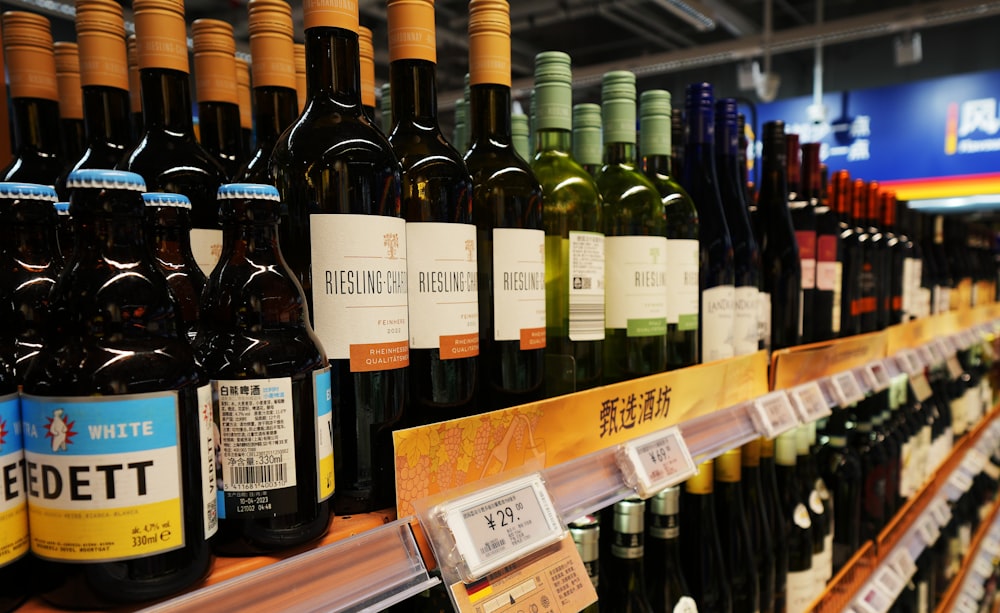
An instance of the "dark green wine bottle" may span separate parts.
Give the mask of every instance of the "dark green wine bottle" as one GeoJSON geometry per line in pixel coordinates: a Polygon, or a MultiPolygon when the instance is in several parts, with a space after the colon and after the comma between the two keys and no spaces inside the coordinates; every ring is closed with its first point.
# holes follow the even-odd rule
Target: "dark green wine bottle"
{"type": "Polygon", "coordinates": [[[753,553],[743,498],[741,448],[736,448],[727,451],[714,459],[716,510],[716,524],[728,580],[732,593],[733,613],[757,613],[760,609],[759,579],[753,553]]]}
{"type": "Polygon", "coordinates": [[[648,599],[645,584],[644,559],[644,518],[645,502],[637,499],[628,499],[614,504],[613,535],[611,549],[611,558],[605,566],[607,585],[604,591],[605,600],[601,604],[601,613],[652,613],[653,609],[648,599]]]}
{"type": "Polygon", "coordinates": [[[714,490],[714,477],[713,462],[709,460],[699,465],[697,474],[686,481],[681,499],[681,543],[688,565],[685,575],[699,611],[703,613],[727,613],[733,611],[733,595],[719,537],[714,490]]]}
{"type": "Polygon", "coordinates": [[[647,535],[645,557],[646,584],[648,596],[654,612],[678,613],[698,610],[684,575],[680,538],[680,487],[672,486],[657,494],[649,500],[647,508],[647,535]]]}

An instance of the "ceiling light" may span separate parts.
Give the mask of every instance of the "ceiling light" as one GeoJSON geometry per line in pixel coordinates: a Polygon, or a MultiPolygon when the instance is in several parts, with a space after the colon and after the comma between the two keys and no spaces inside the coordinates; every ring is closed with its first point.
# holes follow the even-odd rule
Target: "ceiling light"
{"type": "Polygon", "coordinates": [[[691,25],[698,31],[703,32],[714,30],[716,26],[715,21],[703,12],[697,9],[688,2],[681,0],[654,0],[654,3],[691,25]]]}

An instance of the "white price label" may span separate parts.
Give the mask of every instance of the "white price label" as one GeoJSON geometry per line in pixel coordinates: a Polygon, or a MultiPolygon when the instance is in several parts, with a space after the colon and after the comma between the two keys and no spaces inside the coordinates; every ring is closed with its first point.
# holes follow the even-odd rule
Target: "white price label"
{"type": "Polygon", "coordinates": [[[946,354],[941,351],[941,347],[938,339],[936,339],[924,346],[929,353],[932,361],[931,365],[936,366],[944,362],[946,358],[946,354]]]}
{"type": "Polygon", "coordinates": [[[927,400],[934,393],[927,378],[926,374],[921,371],[917,374],[912,374],[909,376],[910,380],[910,386],[915,398],[921,403],[927,400]]]}
{"type": "Polygon", "coordinates": [[[785,391],[775,391],[758,398],[752,403],[750,411],[751,418],[760,433],[767,438],[774,438],[798,425],[798,419],[785,391]]]}
{"type": "Polygon", "coordinates": [[[887,593],[894,597],[898,596],[905,588],[906,582],[896,572],[892,567],[886,566],[881,569],[876,576],[875,580],[883,589],[887,593]]]}
{"type": "Polygon", "coordinates": [[[431,517],[442,517],[444,525],[454,538],[454,548],[462,559],[457,569],[464,581],[470,582],[557,541],[563,536],[564,528],[540,474],[535,473],[440,505],[431,511],[431,517]]]}
{"type": "Polygon", "coordinates": [[[887,613],[895,601],[895,596],[885,592],[881,585],[875,582],[871,582],[862,590],[862,594],[860,598],[856,603],[860,609],[868,613],[887,613]]]}
{"type": "Polygon", "coordinates": [[[959,471],[954,471],[948,481],[952,485],[963,493],[968,492],[971,488],[973,484],[973,480],[965,472],[959,471]]]}
{"type": "MultiPolygon", "coordinates": [[[[969,578],[963,586],[963,594],[969,596],[977,603],[981,602],[985,596],[985,589],[981,581],[977,581],[973,578],[969,578]]],[[[974,610],[979,611],[978,605],[974,610]]]]}
{"type": "Polygon", "coordinates": [[[917,348],[917,355],[922,364],[925,368],[933,366],[935,363],[934,357],[928,345],[923,345],[917,348]]]}
{"type": "Polygon", "coordinates": [[[953,610],[957,613],[978,613],[979,609],[978,602],[968,594],[964,592],[958,596],[953,610]]]}
{"type": "Polygon", "coordinates": [[[989,578],[993,572],[993,565],[990,559],[981,555],[977,557],[972,569],[981,577],[985,579],[989,578]]]}
{"type": "Polygon", "coordinates": [[[864,398],[875,391],[875,382],[869,378],[869,374],[864,366],[851,370],[857,385],[862,393],[864,398]]]}
{"type": "Polygon", "coordinates": [[[940,527],[936,520],[932,517],[925,515],[919,522],[916,529],[927,546],[933,546],[937,541],[940,536],[940,527]]]}
{"type": "Polygon", "coordinates": [[[962,461],[961,468],[968,473],[970,477],[974,477],[982,472],[989,458],[977,449],[973,448],[968,451],[962,461]]]}
{"type": "Polygon", "coordinates": [[[627,484],[636,488],[638,494],[643,498],[648,498],[668,487],[679,483],[696,474],[697,470],[680,430],[676,426],[665,430],[647,435],[621,445],[617,457],[627,484]]]}
{"type": "Polygon", "coordinates": [[[861,401],[865,396],[853,372],[847,371],[833,376],[831,380],[841,406],[846,407],[861,401]]]}
{"type": "Polygon", "coordinates": [[[959,336],[956,334],[945,337],[943,340],[948,354],[955,354],[962,349],[959,340],[959,336]]]}
{"type": "Polygon", "coordinates": [[[942,498],[937,498],[928,505],[929,512],[940,527],[946,526],[950,521],[952,517],[951,509],[946,500],[942,498]]]}
{"type": "Polygon", "coordinates": [[[807,423],[812,422],[832,414],[831,407],[827,402],[818,382],[814,381],[789,390],[789,394],[802,422],[807,423]]]}
{"type": "Polygon", "coordinates": [[[900,361],[895,356],[891,356],[882,361],[884,365],[887,374],[890,379],[894,379],[904,372],[905,372],[905,368],[900,365],[900,361]]]}
{"type": "Polygon", "coordinates": [[[923,366],[914,350],[910,349],[899,350],[897,357],[897,362],[906,373],[912,376],[917,374],[923,371],[923,366]]]}
{"type": "Polygon", "coordinates": [[[883,361],[877,361],[868,364],[864,368],[871,386],[876,392],[880,392],[888,388],[891,383],[891,377],[883,361]]]}
{"type": "Polygon", "coordinates": [[[899,575],[907,581],[915,575],[917,568],[915,562],[908,549],[904,546],[899,548],[890,559],[890,563],[899,575]]]}
{"type": "Polygon", "coordinates": [[[982,541],[981,548],[984,551],[994,558],[1000,557],[1000,541],[993,537],[988,537],[982,541]]]}

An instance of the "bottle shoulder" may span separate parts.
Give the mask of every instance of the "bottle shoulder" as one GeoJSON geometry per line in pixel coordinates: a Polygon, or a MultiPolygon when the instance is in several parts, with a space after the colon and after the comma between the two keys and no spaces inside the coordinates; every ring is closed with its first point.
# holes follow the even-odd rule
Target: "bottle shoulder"
{"type": "Polygon", "coordinates": [[[578,199],[582,198],[599,203],[601,199],[600,192],[592,176],[570,156],[564,152],[546,150],[538,153],[530,163],[531,169],[542,189],[545,198],[573,197],[578,199]]]}
{"type": "Polygon", "coordinates": [[[499,187],[512,192],[516,191],[541,196],[541,187],[529,164],[514,152],[513,146],[493,146],[481,140],[472,145],[465,157],[465,161],[473,180],[474,189],[479,190],[484,188],[499,187]]]}
{"type": "Polygon", "coordinates": [[[166,132],[147,132],[133,149],[127,153],[119,164],[119,168],[140,174],[145,178],[147,190],[165,189],[172,183],[177,183],[197,181],[219,184],[227,181],[227,176],[221,164],[196,141],[192,138],[166,132]]]}
{"type": "Polygon", "coordinates": [[[271,174],[291,171],[296,168],[329,169],[342,166],[346,159],[348,168],[358,170],[363,166],[390,168],[398,173],[399,162],[388,140],[364,115],[349,114],[313,101],[275,143],[270,162],[271,174]]]}
{"type": "Polygon", "coordinates": [[[304,327],[270,328],[252,331],[229,327],[216,326],[200,332],[194,343],[196,353],[207,376],[212,379],[274,378],[289,377],[295,380],[303,380],[311,373],[328,365],[324,354],[312,332],[304,327]]]}

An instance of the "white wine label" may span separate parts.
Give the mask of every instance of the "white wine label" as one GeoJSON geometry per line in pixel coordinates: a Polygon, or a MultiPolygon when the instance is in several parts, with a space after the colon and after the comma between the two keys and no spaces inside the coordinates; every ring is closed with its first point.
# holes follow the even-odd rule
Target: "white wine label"
{"type": "Polygon", "coordinates": [[[734,355],[739,356],[755,353],[759,347],[758,297],[759,291],[755,286],[743,286],[735,288],[735,313],[733,337],[734,355]]]}
{"type": "Polygon", "coordinates": [[[702,362],[709,362],[734,357],[734,346],[733,342],[735,313],[735,287],[731,285],[721,285],[703,290],[701,303],[702,309],[701,348],[702,362]]]}
{"type": "Polygon", "coordinates": [[[29,548],[27,498],[23,476],[24,464],[21,415],[17,393],[0,396],[0,483],[2,483],[2,496],[0,496],[0,568],[23,557],[29,548]]]}
{"type": "Polygon", "coordinates": [[[813,514],[818,515],[822,515],[824,511],[824,506],[821,498],[819,492],[814,489],[810,491],[808,499],[808,505],[813,514]]]}
{"type": "Polygon", "coordinates": [[[677,324],[679,331],[695,330],[698,326],[699,300],[699,241],[695,239],[667,239],[667,246],[667,324],[677,324]]]}
{"type": "Polygon", "coordinates": [[[297,509],[294,488],[298,484],[294,449],[296,439],[293,418],[295,408],[293,385],[290,377],[266,379],[220,380],[213,382],[217,399],[219,427],[221,436],[220,490],[224,493],[219,515],[224,519],[253,517],[292,513],[297,509]]]}
{"type": "MultiPolygon", "coordinates": [[[[22,418],[26,461],[31,551],[43,559],[68,562],[88,562],[135,559],[184,547],[185,541],[181,486],[182,469],[177,391],[82,398],[22,396],[22,418]]],[[[197,450],[192,461],[199,461],[197,450]]]]}
{"type": "Polygon", "coordinates": [[[616,455],[628,485],[636,488],[641,497],[648,498],[668,487],[679,483],[696,474],[697,470],[680,430],[676,426],[624,443],[616,455]]]}
{"type": "Polygon", "coordinates": [[[793,510],[793,522],[800,528],[804,530],[811,528],[812,524],[809,512],[805,505],[799,502],[793,510]]]}
{"type": "Polygon", "coordinates": [[[571,231],[567,241],[568,253],[564,261],[568,261],[568,294],[569,338],[573,341],[584,341],[603,340],[605,336],[605,239],[602,233],[571,231]]]}
{"type": "Polygon", "coordinates": [[[564,531],[556,509],[540,475],[535,473],[460,498],[440,505],[431,510],[430,515],[441,519],[443,526],[454,540],[454,547],[463,560],[457,569],[464,581],[472,581],[561,539],[564,531]]]}
{"type": "Polygon", "coordinates": [[[689,596],[682,596],[675,605],[673,609],[673,613],[698,613],[697,605],[694,599],[689,596]]]}
{"type": "Polygon", "coordinates": [[[817,239],[816,284],[816,288],[823,291],[838,291],[837,266],[838,262],[836,258],[839,237],[835,235],[819,235],[817,239]]]}
{"type": "Polygon", "coordinates": [[[493,243],[494,341],[519,341],[521,350],[543,349],[546,345],[545,245],[545,236],[542,230],[495,228],[493,232],[493,243]]]}
{"type": "Polygon", "coordinates": [[[786,613],[803,613],[807,610],[815,594],[815,584],[812,569],[802,571],[789,571],[787,575],[786,584],[786,613]]]}
{"type": "Polygon", "coordinates": [[[779,390],[758,398],[750,405],[749,412],[751,419],[759,433],[768,438],[773,438],[797,426],[799,422],[786,392],[779,390]]]}
{"type": "Polygon", "coordinates": [[[344,214],[314,214],[310,216],[311,267],[314,329],[330,359],[350,360],[350,372],[365,372],[403,368],[409,365],[408,287],[406,253],[406,225],[404,220],[388,216],[344,214]]]}
{"type": "Polygon", "coordinates": [[[606,260],[606,286],[607,290],[606,325],[608,329],[626,329],[628,337],[662,336],[666,334],[668,307],[667,271],[669,267],[667,255],[668,241],[665,237],[645,236],[617,236],[605,238],[606,260]]]}
{"type": "Polygon", "coordinates": [[[406,223],[406,240],[410,349],[438,349],[443,360],[478,356],[479,352],[478,274],[477,259],[476,227],[468,223],[406,223]]]}
{"type": "Polygon", "coordinates": [[[843,262],[837,261],[834,268],[834,298],[831,313],[832,322],[831,323],[831,328],[834,334],[838,334],[841,330],[842,308],[842,299],[843,295],[842,291],[843,283],[843,262]]]}
{"type": "Polygon", "coordinates": [[[214,418],[212,386],[208,384],[198,387],[197,392],[200,444],[200,460],[203,471],[202,478],[202,486],[204,530],[206,540],[217,532],[220,513],[220,493],[218,487],[218,472],[216,451],[221,442],[216,435],[216,428],[214,418]]]}
{"type": "Polygon", "coordinates": [[[207,276],[211,275],[221,255],[223,238],[221,230],[192,228],[189,235],[192,253],[195,261],[203,273],[207,276]]]}
{"type": "Polygon", "coordinates": [[[771,297],[769,292],[759,291],[759,309],[758,320],[760,331],[760,336],[763,347],[770,352],[771,340],[771,297]]]}
{"type": "Polygon", "coordinates": [[[318,462],[317,481],[318,503],[332,497],[335,490],[332,397],[331,372],[329,367],[314,371],[313,375],[314,397],[316,405],[316,455],[318,462]]]}
{"type": "Polygon", "coordinates": [[[801,266],[801,285],[802,289],[812,289],[816,288],[816,242],[817,236],[815,231],[795,231],[796,240],[799,248],[799,254],[801,266]]]}

